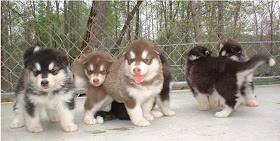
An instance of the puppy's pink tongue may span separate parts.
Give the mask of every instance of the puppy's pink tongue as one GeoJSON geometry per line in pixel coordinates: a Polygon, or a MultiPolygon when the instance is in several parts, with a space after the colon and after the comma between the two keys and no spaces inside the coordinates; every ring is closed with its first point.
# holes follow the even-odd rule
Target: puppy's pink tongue
{"type": "Polygon", "coordinates": [[[133,75],[133,78],[136,83],[141,83],[143,80],[145,76],[146,75],[133,75]]]}

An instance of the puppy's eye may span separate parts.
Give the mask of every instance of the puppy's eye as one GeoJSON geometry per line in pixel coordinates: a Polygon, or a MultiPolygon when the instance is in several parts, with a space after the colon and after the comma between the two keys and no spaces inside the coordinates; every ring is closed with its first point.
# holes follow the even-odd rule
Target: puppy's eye
{"type": "Polygon", "coordinates": [[[93,71],[92,70],[88,70],[88,73],[89,75],[93,73],[93,71]]]}
{"type": "Polygon", "coordinates": [[[108,73],[106,72],[108,71],[104,70],[100,72],[102,75],[106,75],[108,73]]]}
{"type": "Polygon", "coordinates": [[[36,76],[40,74],[42,72],[37,70],[36,70],[34,71],[33,72],[35,76],[36,76]]]}
{"type": "Polygon", "coordinates": [[[133,60],[134,59],[128,59],[128,63],[131,64],[133,60]]]}
{"type": "Polygon", "coordinates": [[[145,63],[148,63],[149,61],[149,59],[143,59],[144,64],[145,63]]]}
{"type": "Polygon", "coordinates": [[[53,73],[51,74],[56,75],[58,72],[58,70],[56,70],[52,69],[51,71],[50,69],[50,73],[53,73]]]}

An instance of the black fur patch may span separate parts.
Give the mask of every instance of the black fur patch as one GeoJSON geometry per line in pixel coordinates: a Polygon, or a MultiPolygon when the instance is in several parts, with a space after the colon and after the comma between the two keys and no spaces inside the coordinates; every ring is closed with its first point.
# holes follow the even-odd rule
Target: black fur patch
{"type": "Polygon", "coordinates": [[[66,102],[66,106],[67,105],[69,110],[73,110],[75,108],[75,104],[74,95],[71,100],[68,102],[66,102]]]}
{"type": "Polygon", "coordinates": [[[28,97],[29,96],[25,96],[24,98],[25,102],[25,109],[28,114],[32,117],[34,117],[35,109],[35,105],[32,103],[30,101],[28,97]]]}

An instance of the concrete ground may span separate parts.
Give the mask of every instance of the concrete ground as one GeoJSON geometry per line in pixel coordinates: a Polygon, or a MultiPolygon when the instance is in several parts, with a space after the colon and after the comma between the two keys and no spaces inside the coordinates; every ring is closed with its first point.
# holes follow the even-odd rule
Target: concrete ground
{"type": "Polygon", "coordinates": [[[199,111],[197,103],[189,91],[173,91],[171,95],[171,103],[172,109],[178,114],[174,117],[165,117],[152,121],[150,127],[136,127],[129,121],[124,121],[118,120],[108,121],[100,125],[85,125],[83,122],[83,104],[85,100],[84,98],[77,99],[77,110],[75,122],[78,124],[78,131],[73,133],[67,133],[63,132],[58,123],[52,123],[47,120],[45,112],[42,115],[42,121],[44,132],[35,134],[33,133],[29,133],[24,127],[19,129],[10,129],[9,125],[14,116],[12,110],[13,103],[2,104],[1,121],[1,140],[6,141],[34,141],[65,140],[69,141],[76,140],[93,140],[97,139],[106,140],[132,140],[130,139],[138,140],[142,139],[151,140],[167,140],[171,139],[180,140],[264,140],[273,141],[280,140],[280,85],[275,85],[273,86],[262,86],[256,87],[256,91],[260,105],[259,107],[249,107],[242,105],[227,118],[217,118],[214,116],[215,112],[220,110],[221,108],[214,109],[209,111],[199,111]]]}

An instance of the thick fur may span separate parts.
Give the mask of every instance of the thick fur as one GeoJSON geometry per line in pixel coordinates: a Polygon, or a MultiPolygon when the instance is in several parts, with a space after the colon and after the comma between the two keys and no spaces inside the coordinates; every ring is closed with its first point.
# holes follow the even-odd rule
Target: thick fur
{"type": "Polygon", "coordinates": [[[107,94],[103,86],[103,83],[105,80],[108,70],[113,62],[113,58],[107,53],[101,51],[97,51],[92,53],[87,56],[83,62],[83,67],[85,74],[87,77],[87,87],[86,85],[87,91],[87,99],[84,106],[85,110],[85,113],[84,122],[89,125],[97,123],[103,123],[103,118],[99,116],[95,119],[94,116],[100,110],[109,112],[111,109],[111,104],[113,100],[111,96],[107,94]]]}
{"type": "Polygon", "coordinates": [[[151,114],[151,110],[153,106],[155,99],[161,91],[163,86],[163,77],[162,66],[159,55],[160,49],[156,47],[152,43],[142,40],[137,40],[132,42],[128,45],[124,51],[124,58],[114,62],[110,68],[107,76],[103,85],[108,94],[110,94],[117,102],[124,103],[131,120],[134,125],[141,126],[149,126],[150,124],[148,120],[153,120],[154,118],[151,114]]]}
{"type": "Polygon", "coordinates": [[[227,117],[242,101],[241,88],[247,76],[253,72],[257,67],[264,63],[266,63],[272,66],[276,63],[274,60],[264,55],[260,54],[256,55],[246,62],[237,62],[232,60],[225,57],[219,57],[215,58],[208,55],[209,50],[204,47],[199,46],[190,50],[186,58],[187,62],[186,71],[186,75],[187,81],[192,91],[200,106],[199,110],[207,110],[214,107],[218,106],[218,102],[216,92],[218,93],[221,99],[225,101],[225,108],[221,112],[217,112],[215,116],[218,117],[227,117]]]}
{"type": "MultiPolygon", "coordinates": [[[[152,115],[157,118],[158,118],[164,115],[168,116],[172,116],[175,115],[175,112],[174,112],[169,109],[170,107],[170,97],[169,95],[170,91],[171,73],[169,69],[169,65],[166,58],[164,56],[162,52],[160,55],[160,57],[163,68],[163,76],[164,78],[163,87],[159,95],[156,100],[158,105],[161,105],[160,110],[162,111],[157,111],[157,109],[156,109],[152,111],[152,115]]],[[[112,108],[110,113],[104,113],[106,112],[99,113],[103,116],[109,117],[107,118],[110,119],[114,119],[111,117],[117,118],[123,120],[128,120],[130,119],[125,107],[126,106],[122,103],[119,103],[115,101],[112,104],[112,108]]]]}
{"type": "Polygon", "coordinates": [[[19,79],[16,89],[16,102],[14,106],[14,111],[16,115],[14,119],[11,124],[11,128],[19,128],[24,126],[25,123],[28,131],[35,133],[42,132],[43,130],[40,120],[41,111],[43,107],[46,109],[48,116],[51,122],[56,122],[60,121],[61,126],[65,132],[71,132],[77,130],[77,126],[74,122],[74,110],[75,106],[74,99],[74,94],[72,73],[69,69],[69,65],[66,57],[60,54],[57,50],[51,49],[39,49],[38,47],[35,48],[28,48],[24,55],[24,68],[19,79]]]}
{"type": "MultiPolygon", "coordinates": [[[[218,51],[219,49],[218,56],[224,56],[234,61],[244,62],[249,60],[248,56],[246,54],[243,50],[241,46],[236,40],[229,38],[221,40],[218,43],[217,47],[218,51]]],[[[245,96],[245,101],[247,106],[250,106],[255,107],[259,105],[256,98],[256,94],[254,92],[253,73],[249,74],[251,75],[246,76],[246,78],[242,86],[241,94],[244,96],[245,96]]]]}

